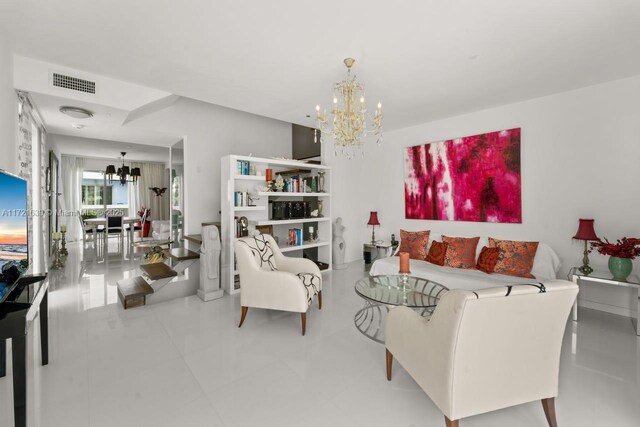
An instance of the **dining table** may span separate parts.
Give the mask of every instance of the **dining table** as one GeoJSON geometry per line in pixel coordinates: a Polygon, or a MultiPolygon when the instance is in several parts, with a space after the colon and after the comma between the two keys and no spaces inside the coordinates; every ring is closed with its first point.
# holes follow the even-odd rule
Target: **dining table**
{"type": "MultiPolygon", "coordinates": [[[[107,223],[107,219],[104,217],[99,218],[88,218],[83,220],[85,227],[92,230],[94,242],[96,242],[98,230],[100,226],[106,227],[107,223]]],[[[140,218],[136,217],[123,217],[122,223],[123,227],[128,224],[129,225],[128,230],[130,237],[130,242],[134,242],[134,224],[140,222],[140,218]]]]}

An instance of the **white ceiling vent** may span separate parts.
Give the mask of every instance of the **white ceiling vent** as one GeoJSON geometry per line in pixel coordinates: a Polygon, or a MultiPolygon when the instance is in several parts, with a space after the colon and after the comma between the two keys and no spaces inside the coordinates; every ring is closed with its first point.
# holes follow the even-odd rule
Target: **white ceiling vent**
{"type": "Polygon", "coordinates": [[[94,94],[96,93],[96,82],[91,81],[53,72],[52,75],[52,85],[56,87],[73,90],[85,93],[94,94]]]}

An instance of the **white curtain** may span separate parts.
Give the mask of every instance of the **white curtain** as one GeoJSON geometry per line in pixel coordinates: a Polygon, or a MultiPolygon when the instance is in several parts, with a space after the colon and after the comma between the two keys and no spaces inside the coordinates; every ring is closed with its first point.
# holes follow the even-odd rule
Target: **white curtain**
{"type": "Polygon", "coordinates": [[[162,188],[167,187],[166,173],[164,163],[131,162],[131,167],[139,167],[141,172],[137,185],[131,185],[135,189],[129,193],[135,193],[136,205],[137,209],[144,207],[151,209],[150,219],[169,219],[167,203],[163,200],[170,197],[170,191],[168,188],[162,196],[158,196],[149,188],[162,188]]]}
{"type": "Polygon", "coordinates": [[[60,203],[65,212],[68,216],[60,223],[66,223],[67,227],[67,240],[74,241],[82,239],[82,231],[80,226],[80,222],[76,216],[77,212],[82,210],[82,179],[84,167],[84,159],[73,156],[62,155],[61,162],[62,193],[60,197],[60,203]]]}

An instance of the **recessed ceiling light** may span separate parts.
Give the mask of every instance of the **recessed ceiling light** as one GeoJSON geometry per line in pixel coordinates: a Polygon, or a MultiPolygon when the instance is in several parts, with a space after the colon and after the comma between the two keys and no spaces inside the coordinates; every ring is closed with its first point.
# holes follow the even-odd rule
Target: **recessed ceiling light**
{"type": "Polygon", "coordinates": [[[71,117],[78,119],[85,119],[93,117],[94,113],[86,109],[80,108],[79,107],[63,106],[58,110],[62,113],[71,117]]]}
{"type": "Polygon", "coordinates": [[[77,129],[81,129],[85,128],[85,125],[77,123],[73,123],[72,126],[73,128],[77,129]]]}

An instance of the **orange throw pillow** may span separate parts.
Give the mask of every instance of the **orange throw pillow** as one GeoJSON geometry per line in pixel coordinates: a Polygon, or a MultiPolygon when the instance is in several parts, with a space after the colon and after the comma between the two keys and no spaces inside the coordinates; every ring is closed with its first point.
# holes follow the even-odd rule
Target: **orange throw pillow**
{"type": "Polygon", "coordinates": [[[484,272],[489,274],[494,272],[495,267],[499,257],[500,249],[496,247],[488,247],[484,246],[479,255],[476,266],[477,269],[484,272]]]}
{"type": "Polygon", "coordinates": [[[489,237],[489,247],[495,247],[499,249],[500,253],[493,273],[529,278],[536,278],[531,273],[539,242],[531,242],[500,240],[489,237]]]}
{"type": "Polygon", "coordinates": [[[448,243],[444,242],[433,241],[430,248],[429,252],[426,258],[426,261],[438,265],[443,266],[445,261],[445,256],[447,251],[448,243]]]}
{"type": "Polygon", "coordinates": [[[442,235],[442,240],[448,244],[448,245],[445,257],[445,265],[454,268],[475,269],[476,263],[476,248],[479,241],[479,237],[468,238],[458,237],[450,237],[442,235]]]}
{"type": "Polygon", "coordinates": [[[403,252],[408,252],[411,259],[421,260],[425,260],[427,256],[427,248],[430,234],[430,230],[413,232],[402,230],[400,230],[401,241],[398,253],[403,252]]]}

